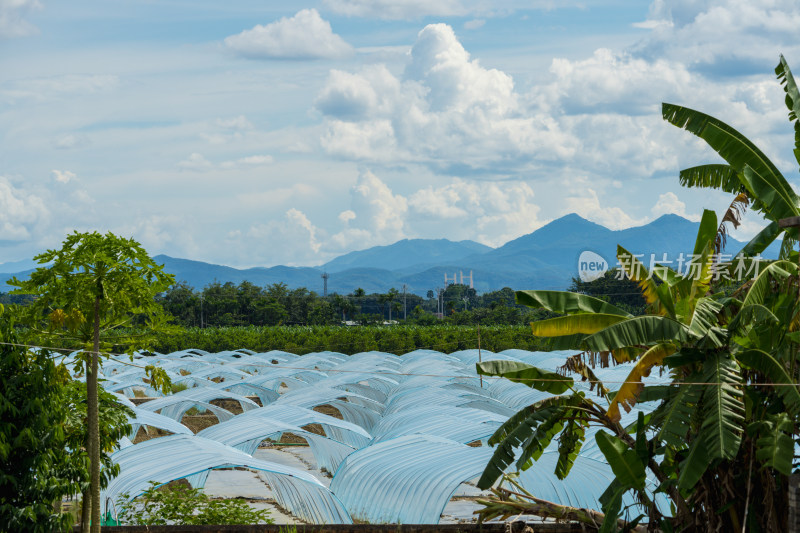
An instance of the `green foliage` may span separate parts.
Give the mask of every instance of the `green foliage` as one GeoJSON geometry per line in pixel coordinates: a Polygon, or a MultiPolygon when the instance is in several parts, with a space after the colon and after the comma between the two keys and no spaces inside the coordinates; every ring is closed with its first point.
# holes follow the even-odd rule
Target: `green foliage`
{"type": "Polygon", "coordinates": [[[507,360],[491,360],[475,364],[478,375],[499,376],[544,392],[548,392],[552,394],[561,394],[572,388],[573,379],[553,372],[546,371],[525,363],[507,360]]]}
{"type": "MultiPolygon", "coordinates": [[[[665,103],[662,107],[662,117],[677,127],[683,128],[706,141],[729,165],[706,165],[681,171],[680,179],[683,186],[714,188],[733,193],[745,192],[755,210],[761,213],[772,223],[747,244],[742,252],[747,255],[754,255],[762,251],[785,230],[782,257],[791,249],[787,245],[797,240],[797,229],[781,229],[777,223],[780,219],[800,214],[800,201],[787,181],[777,168],[755,144],[730,126],[715,118],[692,109],[665,103]]],[[[798,89],[787,63],[781,55],[780,62],[775,71],[786,92],[786,104],[789,111],[789,119],[795,127],[795,158],[799,155],[800,124],[797,113],[798,105],[798,89]]]]}
{"type": "MultiPolygon", "coordinates": [[[[128,418],[135,416],[132,410],[118,401],[116,395],[99,388],[98,393],[101,476],[100,481],[102,489],[119,473],[119,467],[111,460],[111,456],[121,438],[129,435],[132,429],[128,418]]],[[[89,458],[84,446],[88,438],[87,401],[87,388],[85,382],[71,381],[63,389],[61,400],[66,408],[68,415],[64,423],[64,427],[67,447],[74,465],[81,465],[79,470],[82,483],[89,484],[89,473],[88,468],[89,458]]]]}
{"type": "Polygon", "coordinates": [[[101,348],[128,346],[135,343],[138,348],[146,347],[148,337],[129,335],[131,325],[138,322],[151,329],[162,327],[166,318],[162,308],[153,300],[156,294],[165,290],[174,282],[174,278],[163,271],[163,266],[155,264],[145,251],[136,241],[109,234],[75,232],[67,237],[60,250],[49,250],[33,258],[44,266],[37,268],[27,280],[11,279],[8,284],[18,287],[13,292],[17,294],[36,295],[35,301],[23,309],[27,322],[40,337],[48,339],[61,339],[91,350],[94,333],[95,304],[99,323],[101,348]]]}
{"type": "Polygon", "coordinates": [[[152,480],[148,489],[136,499],[129,500],[127,495],[123,495],[118,504],[118,517],[121,524],[132,525],[220,525],[273,524],[268,510],[256,510],[250,507],[246,501],[238,499],[212,500],[200,490],[191,488],[183,484],[160,485],[152,480]]]}
{"type": "MultiPolygon", "coordinates": [[[[719,188],[737,194],[720,224],[714,212],[704,212],[694,249],[693,266],[700,275],[689,276],[664,268],[655,273],[655,280],[633,262],[626,270],[638,284],[651,314],[634,317],[604,301],[585,294],[522,290],[516,294],[520,302],[568,315],[564,318],[533,324],[534,334],[555,335],[554,343],[565,339],[584,353],[571,357],[563,368],[571,370],[581,367],[576,361],[607,364],[611,353],[620,364],[632,353],[637,359],[627,379],[608,405],[567,394],[540,401],[511,417],[489,441],[498,448],[481,476],[480,487],[490,487],[515,460],[518,470],[529,465],[558,434],[560,460],[555,473],[562,477],[570,454],[581,448],[578,428],[600,427],[595,439],[616,477],[600,498],[604,516],[572,514],[588,524],[602,523],[601,532],[632,528],[641,517],[621,523],[623,494],[630,493],[647,509],[648,530],[679,531],[785,531],[788,527],[788,476],[792,473],[796,442],[800,441],[800,396],[796,385],[800,380],[800,300],[800,273],[792,247],[796,242],[796,229],[785,232],[782,250],[783,259],[764,266],[757,277],[728,292],[718,290],[712,275],[713,256],[726,232],[725,223],[737,224],[741,210],[749,201],[772,223],[745,248],[745,253],[757,253],[783,232],[776,221],[800,214],[800,199],[764,154],[737,131],[714,118],[687,108],[664,104],[664,118],[706,140],[729,164],[691,168],[680,175],[684,185],[719,188]],[[627,428],[620,427],[619,405],[630,410],[638,398],[661,402],[647,417],[640,412],[636,423],[627,428]],[[671,386],[646,387],[641,378],[658,365],[670,373],[671,386]],[[663,493],[670,501],[671,513],[665,513],[652,503],[655,493],[663,493]],[[648,474],[658,483],[655,490],[644,485],[648,474]],[[615,311],[621,319],[608,319],[615,311]]],[[[783,58],[776,71],[784,86],[790,117],[799,133],[800,93],[783,58]]],[[[558,516],[557,511],[528,494],[529,506],[514,501],[516,511],[558,516]]],[[[508,499],[487,501],[486,516],[495,516],[508,499]]]]}
{"type": "MultiPolygon", "coordinates": [[[[156,294],[168,288],[174,281],[173,276],[165,273],[162,266],[156,264],[136,241],[109,234],[75,232],[67,236],[61,248],[47,251],[33,258],[44,266],[38,268],[25,280],[12,279],[9,284],[18,287],[14,293],[36,295],[35,301],[21,310],[35,342],[48,343],[57,340],[85,349],[76,360],[76,370],[85,372],[87,388],[87,438],[85,445],[90,457],[90,485],[84,493],[83,531],[87,533],[90,520],[93,533],[100,532],[101,439],[99,423],[98,379],[100,352],[115,347],[146,347],[155,330],[166,329],[166,314],[154,299],[156,294]],[[136,335],[131,334],[131,324],[144,326],[136,335]]],[[[145,369],[153,385],[168,388],[167,374],[150,366],[145,369]]]]}
{"type": "Polygon", "coordinates": [[[646,302],[641,293],[636,282],[619,275],[618,269],[612,269],[596,280],[585,282],[577,278],[573,278],[572,282],[566,291],[584,294],[601,299],[610,303],[632,315],[640,315],[646,312],[646,302]]]}
{"type": "Polygon", "coordinates": [[[0,292],[0,305],[24,305],[28,305],[35,299],[30,295],[23,295],[4,293],[0,292]]]}
{"type": "MultiPolygon", "coordinates": [[[[400,355],[419,348],[439,350],[447,353],[464,349],[474,349],[478,347],[478,328],[474,326],[449,325],[438,323],[431,326],[412,325],[332,326],[304,326],[189,328],[170,334],[158,334],[152,347],[156,351],[166,353],[191,347],[214,352],[240,347],[245,347],[257,351],[283,350],[300,355],[313,352],[332,351],[347,354],[376,350],[400,355]]],[[[485,350],[497,352],[512,348],[538,350],[544,345],[542,340],[531,337],[529,326],[480,326],[481,347],[485,350]]]]}
{"type": "Polygon", "coordinates": [[[499,427],[489,440],[489,444],[493,446],[497,445],[492,457],[486,467],[477,484],[480,489],[488,489],[502,476],[507,467],[517,460],[517,470],[523,470],[530,466],[530,460],[537,460],[552,440],[563,428],[562,420],[571,413],[570,407],[580,404],[582,397],[576,395],[575,397],[565,396],[552,397],[535,403],[519,411],[499,427]],[[522,447],[522,452],[517,459],[515,451],[522,447]]]}
{"type": "Polygon", "coordinates": [[[0,523],[5,531],[53,532],[70,530],[71,517],[56,510],[62,498],[80,490],[81,465],[74,463],[67,450],[67,438],[64,429],[67,419],[67,411],[63,405],[64,374],[54,364],[50,354],[44,351],[32,352],[22,347],[4,343],[19,343],[10,321],[0,316],[0,367],[0,523]]]}
{"type": "Polygon", "coordinates": [[[600,299],[588,295],[569,292],[542,290],[534,291],[516,291],[516,302],[533,308],[543,308],[556,313],[563,314],[600,313],[624,316],[631,316],[626,311],[600,299]]]}
{"type": "Polygon", "coordinates": [[[285,283],[275,283],[262,288],[244,280],[238,286],[233,283],[211,283],[198,292],[184,282],[176,283],[156,298],[165,311],[175,317],[175,322],[183,327],[279,326],[284,325],[337,325],[344,321],[354,321],[362,325],[379,324],[390,318],[418,325],[450,324],[459,325],[520,325],[556,315],[540,310],[531,310],[515,304],[514,291],[509,288],[478,295],[475,290],[465,285],[451,284],[443,291],[442,299],[446,312],[442,319],[435,316],[440,304],[432,290],[427,299],[411,293],[403,294],[394,289],[384,293],[367,294],[361,288],[348,295],[332,294],[325,298],[304,288],[289,289],[285,283]]]}
{"type": "MultiPolygon", "coordinates": [[[[542,291],[520,291],[520,299],[566,312],[566,317],[532,324],[534,333],[559,335],[556,340],[573,335],[573,342],[585,352],[569,359],[564,368],[575,372],[581,360],[602,361],[601,354],[619,351],[637,348],[641,352],[627,379],[607,406],[573,394],[544,399],[514,415],[489,442],[498,447],[480,479],[481,487],[490,487],[512,463],[524,470],[558,436],[559,459],[554,472],[560,477],[567,475],[570,458],[579,452],[586,426],[602,426],[595,439],[617,478],[601,497],[605,530],[614,531],[621,511],[621,497],[631,490],[648,509],[651,519],[667,528],[698,527],[738,528],[748,493],[767,492],[767,499],[747,503],[754,514],[747,518],[759,527],[776,529],[754,517],[773,516],[774,523],[785,523],[786,482],[780,477],[790,474],[797,435],[798,392],[795,385],[800,367],[798,336],[791,332],[799,317],[797,265],[780,260],[765,267],[760,275],[731,295],[713,292],[704,280],[692,280],[673,273],[647,300],[660,303],[656,311],[675,309],[675,319],[656,315],[632,316],[610,315],[604,304],[575,293],[552,294],[542,291]],[[643,391],[648,400],[661,400],[660,407],[628,429],[636,431],[635,441],[619,424],[619,406],[631,409],[642,389],[641,378],[657,365],[671,368],[672,386],[643,391]],[[648,468],[660,485],[656,491],[666,493],[677,513],[672,518],[664,516],[651,504],[652,492],[643,485],[648,468]],[[748,464],[759,473],[751,478],[745,475],[748,464]],[[712,489],[718,486],[726,487],[725,492],[712,489]]],[[[538,375],[504,362],[487,361],[481,366],[520,381],[521,375],[535,385],[538,375]]],[[[697,249],[703,249],[702,265],[716,235],[701,228],[697,249]]],[[[653,287],[641,286],[646,293],[653,287]]]]}
{"type": "Polygon", "coordinates": [[[793,452],[794,446],[792,435],[794,428],[794,421],[785,413],[778,413],[770,416],[765,420],[754,422],[750,427],[758,431],[756,457],[765,467],[774,469],[786,476],[791,476],[794,456],[793,452]]]}
{"type": "Polygon", "coordinates": [[[629,448],[628,444],[624,442],[620,439],[602,431],[597,433],[596,440],[598,446],[608,461],[619,483],[626,487],[631,487],[643,491],[646,477],[645,467],[635,451],[629,448]]]}
{"type": "Polygon", "coordinates": [[[711,459],[730,459],[736,456],[740,447],[744,417],[744,408],[742,390],[742,380],[737,362],[727,355],[716,353],[705,359],[703,379],[705,383],[713,384],[704,387],[703,400],[704,413],[700,433],[704,438],[706,455],[711,459]]]}

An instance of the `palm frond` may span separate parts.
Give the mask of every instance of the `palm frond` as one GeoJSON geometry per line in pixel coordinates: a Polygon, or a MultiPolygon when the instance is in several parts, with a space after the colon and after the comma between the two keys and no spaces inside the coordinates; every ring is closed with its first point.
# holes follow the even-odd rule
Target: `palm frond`
{"type": "Polygon", "coordinates": [[[729,230],[728,225],[730,224],[735,229],[739,227],[742,217],[746,211],[750,203],[749,198],[746,192],[740,192],[733,200],[723,216],[717,231],[715,241],[715,252],[718,254],[726,247],[729,230]]]}
{"type": "Polygon", "coordinates": [[[679,177],[679,181],[682,186],[690,188],[707,188],[718,189],[730,193],[737,194],[743,191],[743,186],[740,180],[736,169],[729,165],[721,164],[706,164],[685,169],[680,171],[679,177]]]}
{"type": "Polygon", "coordinates": [[[800,210],[798,206],[798,196],[782,176],[762,172],[748,164],[744,168],[742,172],[742,180],[750,196],[759,199],[763,207],[763,212],[770,220],[777,221],[781,219],[800,215],[800,210]]]}
{"type": "Polygon", "coordinates": [[[677,346],[671,343],[662,343],[654,346],[645,352],[637,361],[607,409],[607,414],[612,421],[618,422],[621,418],[621,414],[619,409],[620,405],[624,408],[626,412],[630,412],[631,408],[636,404],[638,396],[644,386],[641,381],[643,377],[648,376],[653,366],[659,365],[663,363],[664,358],[676,351],[677,346]]]}
{"type": "MultiPolygon", "coordinates": [[[[543,449],[551,440],[561,419],[569,408],[569,404],[574,399],[569,396],[560,396],[545,399],[522,409],[500,426],[488,441],[490,445],[498,444],[495,452],[485,468],[478,482],[478,486],[483,489],[488,489],[504,473],[506,469],[516,458],[515,450],[527,443],[526,449],[531,446],[539,446],[543,449]],[[536,433],[540,428],[545,430],[536,433]],[[547,443],[542,442],[543,438],[547,443]]],[[[528,459],[524,454],[519,458],[523,463],[528,459]]]]}
{"type": "Polygon", "coordinates": [[[744,406],[741,376],[737,362],[725,354],[717,353],[704,362],[704,380],[707,385],[703,394],[704,409],[700,437],[704,439],[707,454],[710,459],[732,459],[738,452],[742,436],[744,416],[744,406]]]}
{"type": "Polygon", "coordinates": [[[794,153],[797,161],[800,163],[800,119],[800,90],[783,55],[781,55],[779,63],[775,70],[776,75],[783,87],[786,94],[785,102],[789,112],[788,119],[794,123],[795,135],[795,146],[794,153]]]}
{"type": "Polygon", "coordinates": [[[620,315],[599,313],[583,314],[572,315],[537,321],[531,323],[533,335],[539,337],[553,337],[578,334],[591,334],[601,330],[608,326],[627,320],[628,318],[620,315]]]}
{"type": "MultiPolygon", "coordinates": [[[[695,385],[682,385],[679,381],[676,387],[671,390],[667,400],[653,412],[651,423],[657,428],[656,439],[676,448],[680,448],[686,445],[686,438],[691,426],[691,417],[699,403],[702,389],[695,385]]],[[[697,381],[696,376],[689,376],[688,380],[697,381]]]]}
{"type": "Polygon", "coordinates": [[[690,337],[689,329],[686,325],[667,317],[646,315],[636,317],[617,324],[612,325],[594,334],[587,336],[584,340],[585,349],[597,352],[614,350],[620,348],[653,345],[664,342],[686,342],[690,337]]]}
{"type": "Polygon", "coordinates": [[[774,388],[783,401],[786,411],[793,415],[800,413],[800,393],[794,381],[787,372],[783,365],[770,354],[762,350],[756,349],[750,349],[736,354],[736,359],[752,369],[759,372],[767,377],[770,382],[777,384],[774,388]]]}
{"type": "Polygon", "coordinates": [[[759,255],[762,252],[785,230],[780,227],[777,221],[772,221],[746,244],[737,255],[741,255],[745,257],[751,257],[759,255]]]}
{"type": "MultiPolygon", "coordinates": [[[[747,164],[760,173],[782,176],[776,167],[759,148],[743,135],[727,124],[711,116],[692,109],[672,104],[662,103],[662,117],[666,120],[679,128],[683,128],[706,141],[725,161],[738,172],[742,172],[747,164]]],[[[786,188],[790,188],[786,182],[786,188]]]]}
{"type": "Polygon", "coordinates": [[[535,290],[516,291],[515,296],[516,303],[534,308],[543,308],[558,313],[568,314],[591,313],[604,313],[630,317],[629,313],[605,301],[583,294],[561,291],[535,290]]]}
{"type": "Polygon", "coordinates": [[[770,416],[760,424],[761,428],[756,444],[756,458],[767,467],[773,468],[786,476],[792,475],[792,464],[794,457],[794,442],[792,435],[794,425],[792,419],[785,413],[780,413],[770,416]]]}

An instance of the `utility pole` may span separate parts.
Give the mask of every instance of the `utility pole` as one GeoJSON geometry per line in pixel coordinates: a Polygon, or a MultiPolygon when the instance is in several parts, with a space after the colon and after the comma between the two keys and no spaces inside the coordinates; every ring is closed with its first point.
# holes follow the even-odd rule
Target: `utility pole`
{"type": "Polygon", "coordinates": [[[202,329],[204,328],[203,315],[203,296],[201,293],[200,298],[201,307],[200,312],[200,328],[202,329]]]}
{"type": "Polygon", "coordinates": [[[403,284],[404,305],[404,321],[406,320],[407,314],[407,285],[403,284]]]}
{"type": "Polygon", "coordinates": [[[327,287],[327,283],[330,276],[325,271],[321,276],[324,282],[323,293],[323,297],[327,297],[327,291],[328,291],[327,287]]]}
{"type": "MultiPolygon", "coordinates": [[[[478,341],[478,351],[479,363],[481,363],[482,362],[481,345],[480,328],[480,324],[479,323],[477,327],[478,341]]],[[[482,374],[479,375],[480,381],[480,387],[483,388],[483,385],[482,374]]]]}

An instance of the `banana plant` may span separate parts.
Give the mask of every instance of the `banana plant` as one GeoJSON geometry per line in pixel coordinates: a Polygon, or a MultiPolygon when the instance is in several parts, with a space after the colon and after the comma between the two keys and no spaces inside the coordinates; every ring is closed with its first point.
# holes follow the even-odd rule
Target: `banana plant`
{"type": "MultiPolygon", "coordinates": [[[[713,258],[729,213],[719,223],[714,212],[704,212],[695,245],[693,276],[660,266],[651,273],[620,246],[618,252],[633,259],[621,263],[630,277],[637,281],[651,313],[636,317],[602,300],[581,294],[549,291],[518,291],[517,302],[565,315],[531,324],[534,335],[551,338],[551,349],[576,349],[563,368],[595,383],[600,397],[595,400],[575,386],[573,379],[510,361],[490,361],[477,365],[480,374],[502,376],[555,395],[524,408],[501,426],[488,442],[497,448],[478,483],[481,488],[491,487],[514,464],[517,471],[526,469],[557,441],[559,456],[556,473],[561,478],[567,476],[591,426],[600,428],[595,439],[617,478],[600,498],[602,512],[590,515],[594,521],[603,516],[603,532],[635,527],[635,521],[620,525],[622,495],[630,491],[648,508],[648,521],[666,531],[683,529],[703,531],[710,526],[739,531],[744,524],[757,529],[780,531],[785,524],[786,478],[794,467],[800,400],[798,389],[800,325],[797,264],[786,260],[765,263],[758,276],[729,296],[716,292],[711,271],[723,269],[713,258]],[[630,373],[619,389],[611,392],[592,374],[593,365],[632,364],[630,373]],[[629,411],[639,401],[659,401],[657,408],[628,428],[621,427],[620,407],[629,411]],[[656,507],[642,480],[648,470],[674,508],[671,514],[656,507]],[[670,377],[670,385],[645,387],[643,380],[654,367],[662,367],[670,377]],[[770,495],[762,502],[753,495],[770,495]]],[[[500,487],[482,517],[496,516],[522,493],[500,487]]],[[[539,513],[548,516],[568,515],[580,519],[573,511],[531,499],[539,513]]]]}
{"type": "MultiPolygon", "coordinates": [[[[753,143],[734,128],[713,117],[689,108],[663,102],[662,113],[664,120],[701,138],[723,158],[727,164],[708,164],[685,169],[680,172],[680,183],[685,186],[717,189],[737,195],[744,194],[752,201],[752,207],[768,220],[769,224],[742,249],[741,253],[748,256],[759,254],[782,234],[784,234],[781,250],[781,257],[786,257],[798,239],[797,228],[785,229],[778,225],[780,219],[800,215],[800,199],[774,163],[753,143]]],[[[786,95],[785,101],[795,132],[794,157],[800,165],[800,92],[786,61],[782,55],[775,71],[786,95]]]]}

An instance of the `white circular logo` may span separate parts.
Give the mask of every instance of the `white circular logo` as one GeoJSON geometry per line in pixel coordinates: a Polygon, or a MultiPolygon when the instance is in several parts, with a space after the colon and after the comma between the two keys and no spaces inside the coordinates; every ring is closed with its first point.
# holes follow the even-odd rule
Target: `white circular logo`
{"type": "Polygon", "coordinates": [[[578,262],[578,271],[580,279],[584,282],[589,282],[600,278],[608,271],[608,263],[603,257],[596,253],[588,250],[581,253],[578,262]]]}

